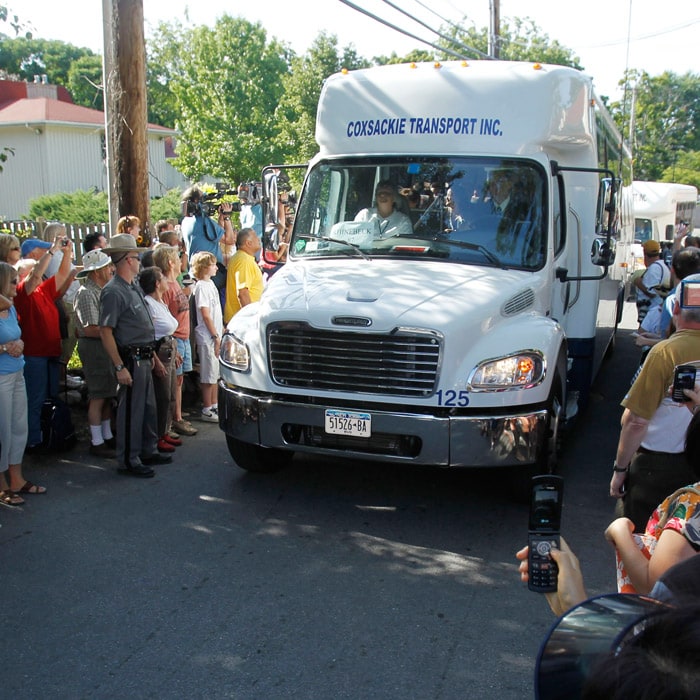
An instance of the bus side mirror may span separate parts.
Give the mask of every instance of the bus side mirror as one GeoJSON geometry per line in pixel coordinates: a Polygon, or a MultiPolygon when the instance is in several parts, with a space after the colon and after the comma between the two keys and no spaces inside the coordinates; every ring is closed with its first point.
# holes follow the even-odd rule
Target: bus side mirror
{"type": "Polygon", "coordinates": [[[608,267],[613,263],[615,253],[614,246],[614,241],[609,241],[603,238],[596,238],[593,243],[591,251],[591,260],[594,265],[608,267]]]}

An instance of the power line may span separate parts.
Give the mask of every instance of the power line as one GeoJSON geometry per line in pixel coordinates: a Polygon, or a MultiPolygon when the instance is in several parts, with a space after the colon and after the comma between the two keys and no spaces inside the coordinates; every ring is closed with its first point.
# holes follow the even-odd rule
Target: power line
{"type": "Polygon", "coordinates": [[[448,48],[442,47],[419,37],[395,25],[388,21],[383,19],[347,0],[338,0],[342,3],[355,10],[396,31],[412,38],[435,49],[449,54],[460,59],[466,59],[467,57],[461,54],[455,52],[448,48]]]}
{"type": "MultiPolygon", "coordinates": [[[[441,33],[440,31],[434,29],[429,25],[413,16],[402,8],[396,5],[390,0],[381,0],[386,4],[405,15],[417,23],[423,26],[446,41],[465,50],[470,51],[484,58],[491,58],[486,54],[473,47],[469,46],[454,38],[441,33]]],[[[457,25],[452,25],[457,29],[461,31],[461,27],[457,25]]],[[[436,12],[435,14],[440,17],[436,12]]]]}

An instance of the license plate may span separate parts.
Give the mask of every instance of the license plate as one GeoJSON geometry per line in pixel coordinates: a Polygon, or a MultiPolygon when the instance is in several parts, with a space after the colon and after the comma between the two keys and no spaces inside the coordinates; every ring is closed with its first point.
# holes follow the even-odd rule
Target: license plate
{"type": "Polygon", "coordinates": [[[371,437],[371,414],[367,413],[341,411],[338,410],[329,409],[325,411],[325,432],[331,434],[361,437],[371,437]]]}

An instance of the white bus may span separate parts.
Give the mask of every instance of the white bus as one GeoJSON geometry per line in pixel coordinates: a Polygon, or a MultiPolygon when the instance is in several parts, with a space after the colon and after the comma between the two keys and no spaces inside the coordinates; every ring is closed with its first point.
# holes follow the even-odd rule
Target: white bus
{"type": "Polygon", "coordinates": [[[661,242],[673,240],[676,228],[681,222],[689,225],[689,233],[693,228],[693,223],[698,194],[696,187],[684,184],[660,182],[634,181],[632,186],[635,223],[635,242],[642,243],[651,239],[661,242]]]}
{"type": "Polygon", "coordinates": [[[553,469],[562,428],[586,401],[591,382],[614,335],[624,302],[622,281],[608,274],[614,260],[620,160],[617,156],[601,171],[598,138],[620,150],[597,127],[601,107],[596,105],[589,77],[562,66],[496,61],[457,62],[405,64],[338,73],[325,81],[318,108],[316,139],[321,150],[308,166],[298,203],[287,263],[272,277],[259,302],[245,307],[230,320],[222,343],[219,394],[220,424],[235,462],[245,470],[268,471],[281,468],[297,453],[445,467],[493,466],[514,468],[519,476],[553,469]],[[397,193],[396,204],[411,220],[400,236],[383,236],[381,220],[358,212],[375,207],[374,194],[379,183],[390,183],[397,193]],[[494,206],[504,178],[510,182],[509,206],[499,214],[494,206]],[[409,209],[402,193],[420,189],[419,208],[409,209]]]}

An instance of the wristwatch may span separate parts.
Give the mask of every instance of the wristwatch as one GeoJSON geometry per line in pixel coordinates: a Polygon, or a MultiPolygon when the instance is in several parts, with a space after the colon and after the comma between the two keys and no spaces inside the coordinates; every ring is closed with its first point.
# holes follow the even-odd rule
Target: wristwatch
{"type": "Polygon", "coordinates": [[[115,365],[115,369],[117,373],[118,372],[124,369],[126,365],[122,364],[117,364],[119,365],[115,365]]]}
{"type": "Polygon", "coordinates": [[[613,464],[613,471],[619,473],[624,473],[629,471],[629,467],[622,467],[618,466],[616,461],[614,461],[613,464]]]}

